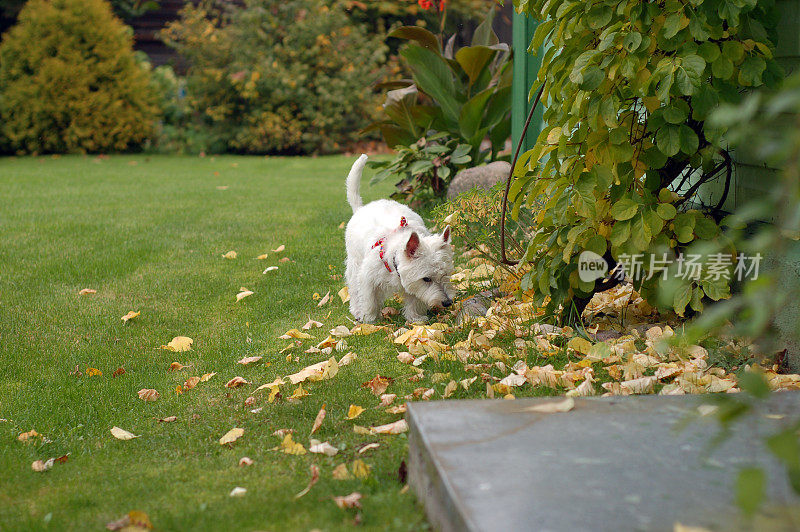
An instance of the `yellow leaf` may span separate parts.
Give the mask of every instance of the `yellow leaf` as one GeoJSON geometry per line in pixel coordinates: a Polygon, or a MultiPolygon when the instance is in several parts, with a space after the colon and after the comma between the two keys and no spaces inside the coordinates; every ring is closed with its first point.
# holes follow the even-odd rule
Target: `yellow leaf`
{"type": "Polygon", "coordinates": [[[191,366],[183,365],[181,363],[177,362],[172,362],[167,370],[172,371],[178,371],[191,366]]]}
{"type": "Polygon", "coordinates": [[[346,419],[351,420],[356,418],[360,416],[365,410],[363,407],[356,405],[351,404],[348,410],[347,414],[346,419]]]}
{"type": "Polygon", "coordinates": [[[220,438],[219,443],[221,445],[231,444],[239,439],[244,433],[244,428],[233,428],[220,438]]]}
{"type": "Polygon", "coordinates": [[[118,439],[123,440],[129,440],[140,436],[138,436],[118,427],[114,426],[110,430],[113,436],[118,439]]]}
{"type": "Polygon", "coordinates": [[[351,466],[352,474],[357,478],[366,478],[370,475],[371,467],[359,459],[353,461],[351,466]]]}
{"type": "Polygon", "coordinates": [[[582,354],[587,355],[591,352],[592,345],[590,342],[583,338],[576,336],[569,340],[567,347],[572,349],[582,354]]]}
{"type": "Polygon", "coordinates": [[[302,384],[300,384],[294,392],[290,397],[290,398],[297,399],[310,395],[307,391],[303,389],[302,384]]]}
{"type": "MultiPolygon", "coordinates": [[[[446,386],[443,395],[444,398],[446,398],[453,394],[457,388],[457,384],[455,380],[451,380],[446,386]]],[[[524,382],[524,378],[523,376],[523,380],[524,382]]]]}
{"type": "Polygon", "coordinates": [[[85,288],[79,291],[79,295],[86,295],[95,294],[97,291],[95,289],[85,288]]]}
{"type": "Polygon", "coordinates": [[[237,258],[237,252],[232,250],[222,255],[223,258],[228,259],[233,259],[237,258]]]}
{"type": "Polygon", "coordinates": [[[370,324],[363,323],[358,325],[351,330],[351,333],[355,335],[369,335],[386,328],[381,326],[377,326],[370,324]]]}
{"type": "Polygon", "coordinates": [[[354,433],[361,435],[372,435],[372,433],[370,429],[369,428],[358,425],[354,425],[353,428],[354,433]]]}
{"type": "Polygon", "coordinates": [[[239,364],[246,365],[256,362],[260,361],[263,357],[261,356],[252,356],[250,357],[245,357],[236,362],[239,364]]]}
{"type": "Polygon", "coordinates": [[[201,377],[193,376],[188,379],[184,382],[184,386],[187,390],[193,388],[201,381],[201,377]]]}
{"type": "Polygon", "coordinates": [[[267,258],[268,256],[267,254],[263,254],[256,257],[256,260],[263,260],[267,258]]]}
{"type": "Polygon", "coordinates": [[[324,420],[326,416],[325,404],[323,404],[316,417],[311,430],[310,434],[314,434],[319,428],[324,420]]]}
{"type": "Polygon", "coordinates": [[[300,339],[309,339],[313,337],[310,334],[302,332],[295,328],[291,329],[282,335],[277,338],[282,339],[293,339],[291,338],[300,339]]]}
{"type": "Polygon", "coordinates": [[[102,376],[102,371],[96,368],[87,368],[86,371],[86,375],[89,376],[102,376]]]}
{"type": "Polygon", "coordinates": [[[159,348],[162,349],[169,350],[175,352],[183,352],[191,350],[193,342],[193,339],[188,337],[182,336],[177,336],[172,339],[167,345],[163,345],[159,348]]]}
{"type": "Polygon", "coordinates": [[[341,358],[338,362],[338,366],[340,367],[348,365],[358,358],[355,352],[349,352],[341,358]]]}
{"type": "Polygon", "coordinates": [[[315,321],[310,319],[306,324],[302,326],[303,331],[304,330],[308,330],[312,328],[313,327],[317,328],[322,327],[323,323],[315,321]]]}
{"type": "Polygon", "coordinates": [[[285,245],[279,245],[277,248],[272,250],[272,252],[277,253],[279,253],[285,250],[285,245]]]}
{"type": "Polygon", "coordinates": [[[128,321],[137,317],[140,316],[140,312],[130,311],[120,319],[125,323],[123,324],[127,324],[128,321]]]}
{"type": "Polygon", "coordinates": [[[154,389],[142,389],[137,392],[140,399],[146,402],[156,401],[161,395],[154,389]]]}
{"type": "Polygon", "coordinates": [[[200,378],[199,382],[205,382],[209,380],[215,375],[216,375],[216,372],[211,372],[213,373],[207,373],[202,375],[200,378]]]}
{"type": "Polygon", "coordinates": [[[324,297],[318,302],[317,307],[319,307],[323,306],[329,302],[330,298],[330,291],[328,291],[324,297]]]}
{"type": "Polygon", "coordinates": [[[19,434],[17,438],[18,440],[23,442],[28,440],[29,439],[37,437],[41,437],[41,434],[34,430],[31,430],[31,431],[19,434]]]}
{"type": "Polygon", "coordinates": [[[294,455],[306,455],[306,450],[302,444],[298,442],[294,442],[292,438],[292,434],[288,432],[284,437],[283,441],[279,447],[284,453],[294,455]]]}
{"type": "Polygon", "coordinates": [[[255,293],[243,287],[241,287],[239,292],[236,296],[236,300],[239,301],[255,293]]]}
{"type": "Polygon", "coordinates": [[[332,477],[337,480],[347,480],[353,478],[347,468],[346,464],[342,463],[334,468],[332,472],[332,477]]]}
{"type": "Polygon", "coordinates": [[[338,295],[343,303],[347,303],[349,300],[349,291],[347,286],[344,286],[338,293],[338,295]]]}
{"type": "Polygon", "coordinates": [[[235,376],[235,377],[228,381],[225,385],[226,388],[237,388],[250,383],[243,378],[239,376],[235,376]]]}

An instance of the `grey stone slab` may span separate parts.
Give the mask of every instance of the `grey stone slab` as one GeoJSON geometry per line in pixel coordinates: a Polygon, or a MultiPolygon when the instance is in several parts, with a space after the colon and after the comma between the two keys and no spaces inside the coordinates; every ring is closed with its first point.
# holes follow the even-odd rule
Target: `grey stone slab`
{"type": "Polygon", "coordinates": [[[731,438],[710,452],[708,443],[717,432],[716,421],[698,416],[697,407],[707,399],[702,396],[642,396],[576,399],[576,407],[567,413],[543,414],[524,411],[529,405],[561,399],[544,399],[420,402],[407,405],[410,430],[409,480],[435,527],[445,531],[622,531],[627,530],[672,531],[676,522],[716,530],[799,530],[800,500],[792,493],[780,466],[764,451],[759,434],[768,434],[800,411],[800,393],[777,393],[752,420],[735,425],[731,438]],[[756,463],[767,470],[769,502],[755,521],[745,522],[734,503],[733,484],[739,468],[756,463]]]}

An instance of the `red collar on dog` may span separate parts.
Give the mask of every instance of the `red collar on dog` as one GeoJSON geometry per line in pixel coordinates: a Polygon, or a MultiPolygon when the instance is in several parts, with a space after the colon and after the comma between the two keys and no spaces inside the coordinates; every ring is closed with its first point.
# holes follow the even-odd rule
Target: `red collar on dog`
{"type": "MultiPolygon", "coordinates": [[[[393,271],[385,257],[386,250],[385,248],[387,236],[384,236],[374,243],[372,247],[373,249],[379,246],[379,256],[385,267],[390,273],[393,271]]],[[[405,217],[401,217],[400,222],[399,228],[405,227],[408,225],[405,217]]],[[[395,271],[397,269],[395,263],[395,271]]]]}

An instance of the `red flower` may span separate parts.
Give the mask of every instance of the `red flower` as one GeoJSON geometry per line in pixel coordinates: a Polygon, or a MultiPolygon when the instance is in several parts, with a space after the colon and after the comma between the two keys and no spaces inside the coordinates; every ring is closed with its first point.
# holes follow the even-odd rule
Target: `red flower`
{"type": "Polygon", "coordinates": [[[446,2],[446,0],[439,0],[439,4],[438,5],[440,13],[442,11],[444,11],[446,2]]]}
{"type": "Polygon", "coordinates": [[[433,4],[432,0],[418,0],[418,3],[421,8],[425,10],[429,10],[432,6],[433,4]]]}

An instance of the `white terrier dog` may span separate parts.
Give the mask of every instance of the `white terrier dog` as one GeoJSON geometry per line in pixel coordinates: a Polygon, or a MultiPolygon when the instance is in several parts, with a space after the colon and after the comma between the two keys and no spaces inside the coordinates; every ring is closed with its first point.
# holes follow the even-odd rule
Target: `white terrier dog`
{"type": "Polygon", "coordinates": [[[361,322],[370,323],[377,319],[386,299],[394,293],[401,293],[404,301],[404,316],[410,322],[425,322],[428,308],[439,306],[446,307],[452,305],[454,295],[450,282],[453,266],[453,250],[450,244],[450,226],[446,227],[442,234],[432,234],[427,230],[421,217],[406,206],[391,200],[381,199],[363,206],[359,191],[362,172],[367,160],[367,155],[361,155],[352,167],[346,181],[347,199],[354,213],[347,225],[345,236],[347,256],[345,275],[350,297],[350,310],[354,317],[361,322]]]}

